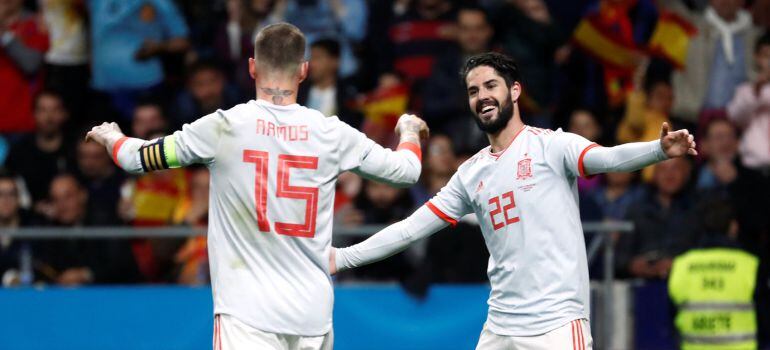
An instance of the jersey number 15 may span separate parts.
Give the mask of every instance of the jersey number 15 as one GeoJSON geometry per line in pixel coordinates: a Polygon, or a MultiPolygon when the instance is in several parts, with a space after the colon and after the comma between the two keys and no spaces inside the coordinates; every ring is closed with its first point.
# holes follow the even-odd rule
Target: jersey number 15
{"type": "MultiPolygon", "coordinates": [[[[302,200],[306,200],[306,206],[304,222],[300,224],[280,222],[274,222],[274,228],[276,233],[290,236],[314,238],[315,231],[319,189],[315,188],[289,185],[290,168],[313,169],[318,169],[318,157],[301,156],[282,154],[278,156],[277,185],[276,197],[302,200]]],[[[270,232],[270,223],[267,217],[267,190],[269,153],[263,151],[249,150],[243,150],[243,162],[254,163],[256,168],[255,187],[255,198],[258,227],[261,232],[270,232]]]]}

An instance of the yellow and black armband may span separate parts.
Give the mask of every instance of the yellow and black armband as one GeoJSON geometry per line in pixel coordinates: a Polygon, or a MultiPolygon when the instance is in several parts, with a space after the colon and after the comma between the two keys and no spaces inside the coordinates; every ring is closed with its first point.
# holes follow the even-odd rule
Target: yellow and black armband
{"type": "Polygon", "coordinates": [[[163,137],[157,139],[151,143],[143,146],[139,149],[141,165],[144,172],[154,171],[181,167],[176,154],[176,147],[174,134],[169,136],[163,137]]]}

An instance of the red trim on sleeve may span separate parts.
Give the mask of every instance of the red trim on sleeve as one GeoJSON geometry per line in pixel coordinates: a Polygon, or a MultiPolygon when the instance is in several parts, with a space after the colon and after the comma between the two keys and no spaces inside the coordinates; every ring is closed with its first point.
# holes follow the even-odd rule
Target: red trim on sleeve
{"type": "Polygon", "coordinates": [[[421,149],[420,145],[417,144],[413,142],[403,142],[398,145],[397,150],[398,151],[399,151],[403,149],[408,150],[412,152],[417,156],[420,161],[422,161],[422,156],[421,149]]]}
{"type": "Polygon", "coordinates": [[[585,172],[584,165],[583,163],[584,157],[588,150],[589,150],[596,147],[600,147],[600,145],[595,143],[594,143],[584,148],[580,155],[578,159],[578,166],[579,176],[584,177],[588,176],[585,172]]]}
{"type": "Polygon", "coordinates": [[[120,149],[123,144],[128,138],[129,137],[125,136],[121,138],[113,145],[112,152],[112,158],[115,164],[120,168],[122,168],[117,159],[118,153],[120,149]]]}
{"type": "Polygon", "coordinates": [[[458,221],[452,218],[448,215],[443,212],[433,204],[429,201],[424,204],[435,214],[441,219],[445,221],[451,225],[453,227],[457,226],[458,221]]]}

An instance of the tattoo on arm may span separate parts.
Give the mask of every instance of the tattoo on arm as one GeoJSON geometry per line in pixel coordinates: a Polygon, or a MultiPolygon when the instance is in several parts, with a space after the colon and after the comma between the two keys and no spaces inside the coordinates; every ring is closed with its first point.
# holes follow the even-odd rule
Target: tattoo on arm
{"type": "Polygon", "coordinates": [[[418,144],[420,143],[420,130],[421,126],[418,122],[411,120],[406,121],[402,122],[400,140],[400,142],[412,142],[418,144]]]}
{"type": "Polygon", "coordinates": [[[294,94],[294,91],[290,90],[284,90],[277,88],[261,88],[262,92],[264,93],[272,96],[272,100],[274,104],[280,104],[283,102],[283,98],[286,97],[290,96],[294,94]]]}

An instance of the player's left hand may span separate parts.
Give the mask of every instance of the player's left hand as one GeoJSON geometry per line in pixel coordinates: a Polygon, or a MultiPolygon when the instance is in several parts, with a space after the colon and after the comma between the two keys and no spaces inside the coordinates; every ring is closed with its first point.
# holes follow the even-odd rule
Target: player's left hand
{"type": "Polygon", "coordinates": [[[101,144],[109,149],[121,138],[124,136],[121,130],[118,125],[114,122],[110,123],[105,122],[100,125],[93,127],[92,130],[87,133],[86,137],[86,141],[93,140],[101,144]]]}
{"type": "Polygon", "coordinates": [[[336,266],[336,248],[332,247],[331,247],[329,259],[329,271],[330,275],[334,275],[337,271],[336,266]]]}
{"type": "Polygon", "coordinates": [[[660,142],[664,152],[669,158],[680,157],[690,154],[694,156],[698,154],[696,150],[696,144],[694,140],[694,136],[690,134],[686,129],[677,130],[672,132],[667,122],[662,123],[660,142]]]}

